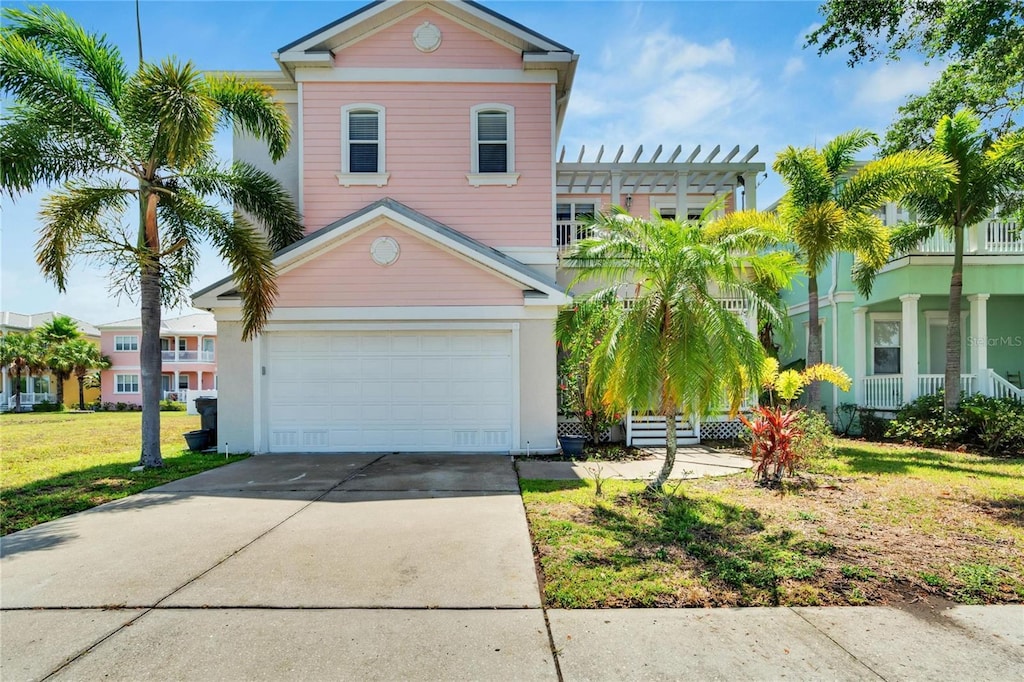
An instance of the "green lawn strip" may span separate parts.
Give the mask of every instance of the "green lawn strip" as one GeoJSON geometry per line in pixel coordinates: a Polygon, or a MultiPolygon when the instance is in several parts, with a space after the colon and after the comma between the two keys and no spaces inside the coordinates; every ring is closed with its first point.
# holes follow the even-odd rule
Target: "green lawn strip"
{"type": "Polygon", "coordinates": [[[199,427],[198,417],[177,413],[162,413],[161,433],[165,467],[132,473],[138,461],[140,413],[101,413],[80,415],[58,414],[4,415],[0,420],[0,535],[24,529],[244,458],[242,454],[226,459],[221,455],[192,453],[183,447],[182,432],[199,427]]]}
{"type": "Polygon", "coordinates": [[[641,482],[607,481],[599,497],[591,481],[520,481],[536,551],[544,574],[546,603],[553,607],[789,605],[891,603],[927,593],[962,603],[1024,602],[1024,495],[1024,461],[918,449],[869,445],[848,441],[834,458],[817,463],[783,494],[754,486],[748,474],[685,482],[674,495],[652,500],[643,498],[641,482]]]}

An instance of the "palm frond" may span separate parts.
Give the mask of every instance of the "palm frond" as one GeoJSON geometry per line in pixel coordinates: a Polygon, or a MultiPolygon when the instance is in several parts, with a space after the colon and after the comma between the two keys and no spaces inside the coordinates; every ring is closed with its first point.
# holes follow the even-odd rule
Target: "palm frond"
{"type": "Polygon", "coordinates": [[[117,148],[123,131],[118,118],[107,108],[102,105],[88,88],[76,78],[76,73],[65,68],[56,55],[48,53],[40,46],[16,34],[0,34],[0,91],[12,96],[21,103],[50,112],[52,116],[64,118],[66,127],[73,126],[83,135],[103,139],[109,148],[117,148]]]}
{"type": "Polygon", "coordinates": [[[827,143],[823,148],[821,153],[830,176],[833,180],[837,180],[848,172],[854,164],[858,154],[868,147],[879,143],[878,135],[868,130],[858,128],[838,135],[827,143]]]}
{"type": "Polygon", "coordinates": [[[203,166],[189,171],[180,178],[198,193],[216,195],[231,202],[267,230],[268,241],[272,249],[279,250],[302,238],[304,229],[293,199],[275,177],[246,162],[235,161],[229,169],[224,170],[211,166],[203,166]]]}
{"type": "Polygon", "coordinates": [[[272,160],[276,162],[283,158],[289,146],[291,138],[291,125],[284,106],[273,99],[274,90],[264,84],[234,75],[210,75],[205,78],[204,89],[207,95],[229,114],[231,119],[237,127],[265,142],[268,146],[272,160]]]}
{"type": "Polygon", "coordinates": [[[792,147],[787,147],[777,155],[773,168],[782,178],[788,188],[787,194],[792,205],[799,209],[818,203],[829,200],[833,192],[834,180],[830,174],[824,158],[821,154],[812,148],[799,149],[792,147]]]}
{"type": "Polygon", "coordinates": [[[868,163],[844,183],[836,199],[837,203],[846,210],[861,211],[874,211],[886,203],[903,201],[910,193],[924,193],[940,196],[947,191],[957,176],[956,166],[945,155],[931,150],[912,150],[894,154],[868,163]]]}
{"type": "Polygon", "coordinates": [[[3,17],[7,22],[3,29],[4,34],[18,36],[28,42],[36,44],[45,51],[58,57],[75,69],[104,95],[111,106],[116,106],[128,77],[124,63],[116,47],[109,43],[106,36],[89,33],[61,11],[43,5],[29,7],[26,11],[7,7],[3,11],[3,17]]]}
{"type": "Polygon", "coordinates": [[[62,292],[66,289],[66,275],[75,254],[79,252],[84,242],[92,238],[101,237],[106,230],[104,220],[116,219],[128,208],[132,190],[127,190],[116,181],[95,187],[91,187],[80,184],[69,184],[44,198],[40,214],[42,223],[39,229],[39,238],[35,247],[36,259],[44,276],[55,284],[56,288],[62,292]]]}

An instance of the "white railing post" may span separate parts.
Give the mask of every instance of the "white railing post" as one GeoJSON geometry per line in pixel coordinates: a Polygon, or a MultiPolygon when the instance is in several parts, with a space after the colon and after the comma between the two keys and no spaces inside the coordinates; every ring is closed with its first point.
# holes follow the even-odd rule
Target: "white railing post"
{"type": "Polygon", "coordinates": [[[862,306],[853,308],[854,316],[853,332],[854,336],[854,399],[856,404],[864,406],[866,398],[864,383],[866,364],[866,308],[862,306]]]}
{"type": "Polygon", "coordinates": [[[899,297],[902,304],[902,312],[901,323],[902,329],[901,352],[903,356],[902,369],[903,383],[902,398],[903,402],[909,402],[916,398],[917,384],[919,347],[918,342],[918,302],[921,294],[907,294],[899,297]]]}

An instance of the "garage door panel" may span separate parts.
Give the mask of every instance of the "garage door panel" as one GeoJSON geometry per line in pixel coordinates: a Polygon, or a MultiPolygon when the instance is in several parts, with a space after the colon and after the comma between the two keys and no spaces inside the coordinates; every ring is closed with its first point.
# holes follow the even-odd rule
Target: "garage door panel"
{"type": "Polygon", "coordinates": [[[503,451],[511,448],[512,382],[511,334],[507,332],[438,331],[434,332],[321,332],[268,334],[266,396],[269,445],[272,451],[319,451],[326,452],[456,450],[503,451]]]}

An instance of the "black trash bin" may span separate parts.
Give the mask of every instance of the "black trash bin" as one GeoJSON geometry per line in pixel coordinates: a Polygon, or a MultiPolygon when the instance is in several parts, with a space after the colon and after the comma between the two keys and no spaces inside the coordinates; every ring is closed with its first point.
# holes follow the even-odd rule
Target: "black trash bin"
{"type": "Polygon", "coordinates": [[[219,442],[217,438],[217,398],[204,397],[196,398],[196,409],[201,417],[201,430],[208,432],[208,442],[210,446],[217,447],[219,442]]]}

